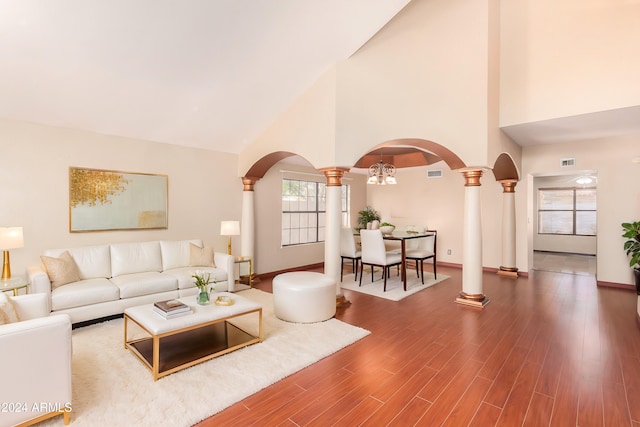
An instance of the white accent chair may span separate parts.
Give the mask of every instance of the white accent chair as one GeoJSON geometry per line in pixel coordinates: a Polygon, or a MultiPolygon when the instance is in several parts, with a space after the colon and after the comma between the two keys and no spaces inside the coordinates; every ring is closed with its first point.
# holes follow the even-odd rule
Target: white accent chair
{"type": "Polygon", "coordinates": [[[354,273],[354,281],[357,280],[359,264],[361,257],[361,251],[357,250],[352,228],[342,227],[341,232],[341,245],[340,249],[341,253],[341,273],[340,280],[343,281],[343,268],[345,259],[350,259],[352,262],[352,269],[354,273]]]}
{"type": "Polygon", "coordinates": [[[72,330],[70,317],[65,314],[49,316],[47,294],[39,293],[10,297],[20,321],[0,326],[0,365],[3,369],[2,387],[0,387],[0,402],[14,406],[0,412],[0,426],[30,425],[61,414],[64,416],[64,423],[68,424],[71,410],[72,388],[71,369],[72,343],[71,336],[72,330]]]}
{"type": "Polygon", "coordinates": [[[434,235],[423,238],[417,239],[417,247],[407,250],[405,257],[406,259],[415,261],[417,275],[422,278],[422,284],[424,284],[424,271],[423,266],[425,260],[430,259],[432,260],[434,274],[434,278],[437,278],[436,264],[437,234],[437,230],[429,230],[429,232],[433,232],[434,235]]]}
{"type": "Polygon", "coordinates": [[[362,260],[360,270],[360,276],[359,287],[362,283],[363,267],[365,264],[371,266],[372,282],[374,279],[374,266],[382,267],[383,271],[383,276],[384,282],[383,291],[386,291],[387,277],[389,274],[389,267],[402,265],[402,256],[398,254],[387,252],[383,239],[382,232],[379,230],[360,230],[362,250],[362,260]]]}
{"type": "Polygon", "coordinates": [[[275,276],[272,283],[273,287],[274,313],[278,319],[298,323],[313,323],[327,320],[333,317],[336,311],[336,283],[334,279],[322,273],[301,271],[283,273],[275,276]]]}

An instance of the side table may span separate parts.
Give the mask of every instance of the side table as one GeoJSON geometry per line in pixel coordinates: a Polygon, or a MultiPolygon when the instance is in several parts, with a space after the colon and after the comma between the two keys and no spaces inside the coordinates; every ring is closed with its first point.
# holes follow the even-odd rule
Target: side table
{"type": "Polygon", "coordinates": [[[237,256],[235,257],[234,258],[234,263],[239,265],[238,266],[238,279],[241,283],[242,282],[241,278],[243,277],[241,270],[241,264],[246,263],[248,263],[249,268],[248,279],[248,284],[251,288],[252,287],[253,279],[252,281],[253,273],[252,262],[252,258],[248,256],[237,256]]]}
{"type": "Polygon", "coordinates": [[[25,292],[29,284],[28,280],[23,276],[16,276],[6,279],[0,279],[0,292],[6,292],[13,291],[13,295],[17,297],[19,289],[25,289],[25,292]]]}

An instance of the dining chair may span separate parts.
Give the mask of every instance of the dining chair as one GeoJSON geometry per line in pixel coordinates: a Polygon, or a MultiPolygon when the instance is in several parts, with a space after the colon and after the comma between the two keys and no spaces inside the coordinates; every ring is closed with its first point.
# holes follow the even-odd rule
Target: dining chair
{"type": "Polygon", "coordinates": [[[382,267],[384,283],[383,291],[386,291],[387,277],[389,274],[389,267],[402,264],[402,255],[387,252],[383,239],[382,232],[379,230],[360,230],[362,250],[362,255],[360,269],[360,277],[359,286],[361,286],[363,273],[363,265],[371,265],[372,282],[374,277],[374,266],[382,267]]]}
{"type": "Polygon", "coordinates": [[[436,263],[437,231],[433,230],[427,230],[433,233],[433,235],[418,239],[417,240],[417,248],[407,249],[405,257],[406,259],[415,261],[416,265],[416,272],[418,276],[422,278],[422,284],[424,284],[424,271],[423,269],[424,261],[428,259],[432,259],[434,276],[437,280],[436,263]]]}
{"type": "Polygon", "coordinates": [[[340,280],[342,281],[343,277],[344,259],[350,259],[352,263],[352,269],[354,272],[354,281],[357,280],[359,263],[361,259],[361,251],[358,251],[356,247],[355,239],[352,228],[342,227],[341,232],[340,239],[341,271],[341,275],[340,280]]]}

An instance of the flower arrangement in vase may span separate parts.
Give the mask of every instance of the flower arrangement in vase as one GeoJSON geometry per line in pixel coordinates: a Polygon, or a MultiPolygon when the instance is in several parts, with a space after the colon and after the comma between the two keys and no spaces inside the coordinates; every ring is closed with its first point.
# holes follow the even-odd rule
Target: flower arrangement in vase
{"type": "Polygon", "coordinates": [[[215,288],[216,279],[211,280],[210,273],[197,270],[194,275],[190,276],[195,279],[194,280],[196,286],[199,290],[197,297],[197,303],[201,305],[209,304],[210,300],[210,294],[215,288]],[[214,285],[209,288],[210,284],[214,285]]]}

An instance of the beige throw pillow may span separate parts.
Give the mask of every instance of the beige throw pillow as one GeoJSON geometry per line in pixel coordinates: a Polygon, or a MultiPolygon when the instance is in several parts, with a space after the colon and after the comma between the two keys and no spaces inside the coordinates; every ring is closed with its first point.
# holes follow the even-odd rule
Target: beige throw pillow
{"type": "Polygon", "coordinates": [[[214,251],[212,247],[205,247],[201,248],[194,244],[190,242],[190,266],[194,267],[198,266],[203,267],[215,267],[214,258],[214,251]]]}
{"type": "Polygon", "coordinates": [[[17,313],[10,298],[6,294],[5,292],[0,292],[0,325],[18,322],[19,320],[17,313]]]}
{"type": "Polygon", "coordinates": [[[77,265],[67,250],[57,258],[42,256],[40,257],[46,269],[48,275],[51,282],[52,290],[63,285],[80,280],[80,274],[77,265]]]}

